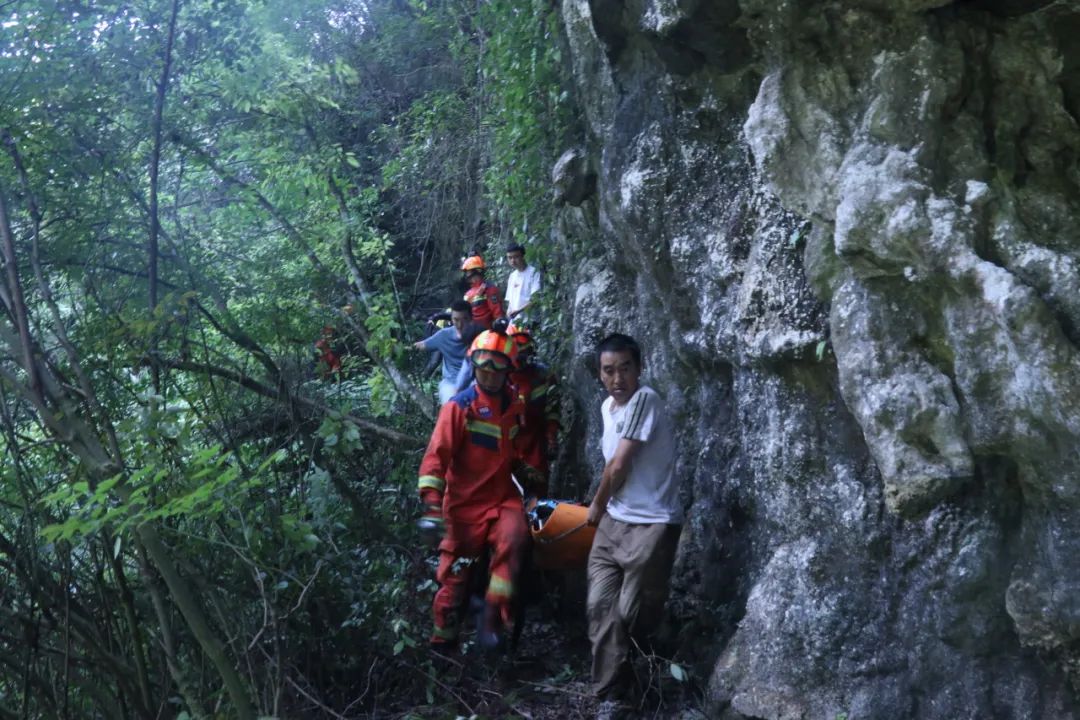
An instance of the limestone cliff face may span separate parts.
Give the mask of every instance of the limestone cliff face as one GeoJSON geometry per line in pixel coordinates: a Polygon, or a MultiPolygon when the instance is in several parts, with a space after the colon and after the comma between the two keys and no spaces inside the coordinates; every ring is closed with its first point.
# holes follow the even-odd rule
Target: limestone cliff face
{"type": "Polygon", "coordinates": [[[680,465],[691,518],[683,538],[674,608],[683,626],[711,637],[716,660],[708,690],[715,714],[733,718],[1080,718],[1074,686],[1080,684],[1080,168],[1080,3],[1012,0],[563,0],[562,11],[589,142],[559,169],[565,191],[559,242],[575,256],[575,383],[585,431],[579,457],[596,467],[599,390],[584,367],[592,342],[614,329],[638,335],[647,349],[647,381],[665,396],[682,429],[680,465]]]}

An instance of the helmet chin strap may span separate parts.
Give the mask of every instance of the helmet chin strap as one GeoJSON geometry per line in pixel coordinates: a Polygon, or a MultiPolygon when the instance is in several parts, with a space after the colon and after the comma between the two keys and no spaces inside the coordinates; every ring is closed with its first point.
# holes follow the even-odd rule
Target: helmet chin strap
{"type": "Polygon", "coordinates": [[[491,390],[486,388],[477,380],[476,384],[479,389],[485,393],[492,395],[497,395],[501,393],[505,388],[508,380],[504,378],[502,384],[495,390],[491,390]]]}

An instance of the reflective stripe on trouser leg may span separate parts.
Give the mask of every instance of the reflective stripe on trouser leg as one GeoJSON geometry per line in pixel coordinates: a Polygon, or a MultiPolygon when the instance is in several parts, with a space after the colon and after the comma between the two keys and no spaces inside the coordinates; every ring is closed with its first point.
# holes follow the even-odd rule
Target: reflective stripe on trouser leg
{"type": "Polygon", "coordinates": [[[498,599],[502,598],[509,599],[513,596],[514,587],[511,580],[492,574],[487,590],[487,597],[490,599],[498,599]]]}
{"type": "Polygon", "coordinates": [[[434,598],[432,607],[434,627],[431,639],[433,643],[452,641],[457,638],[459,627],[458,611],[467,587],[471,566],[467,565],[454,570],[454,564],[460,558],[453,553],[442,551],[436,576],[440,586],[434,598]]]}
{"type": "Polygon", "coordinates": [[[527,539],[527,528],[523,512],[519,509],[501,508],[498,517],[488,530],[488,543],[492,550],[490,566],[490,579],[486,595],[486,600],[490,608],[497,611],[495,615],[504,627],[510,627],[513,623],[512,599],[514,594],[514,580],[517,576],[527,539]]]}

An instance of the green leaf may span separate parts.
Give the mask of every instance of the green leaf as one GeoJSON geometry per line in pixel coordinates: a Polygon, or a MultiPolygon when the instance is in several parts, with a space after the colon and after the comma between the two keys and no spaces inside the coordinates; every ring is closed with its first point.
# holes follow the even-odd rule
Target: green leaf
{"type": "Polygon", "coordinates": [[[98,486],[95,495],[103,497],[106,494],[117,484],[120,479],[121,475],[115,475],[101,482],[98,486]]]}
{"type": "Polygon", "coordinates": [[[688,678],[688,674],[679,664],[671,663],[669,668],[671,676],[677,681],[681,683],[686,682],[688,678]]]}

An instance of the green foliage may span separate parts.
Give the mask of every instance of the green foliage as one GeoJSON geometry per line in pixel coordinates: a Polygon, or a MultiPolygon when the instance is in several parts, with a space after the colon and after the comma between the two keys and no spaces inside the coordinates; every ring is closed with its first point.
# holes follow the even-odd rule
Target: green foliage
{"type": "MultiPolygon", "coordinates": [[[[41,529],[41,535],[48,542],[83,540],[107,527],[120,538],[131,528],[147,522],[164,522],[179,518],[187,520],[215,520],[230,508],[243,505],[244,497],[264,484],[270,467],[284,459],[285,453],[279,450],[266,458],[256,467],[245,472],[238,457],[217,445],[195,450],[198,446],[188,437],[183,457],[171,452],[167,457],[153,450],[151,445],[143,443],[142,453],[132,447],[132,456],[141,455],[151,462],[132,472],[117,474],[91,487],[87,480],[61,485],[55,490],[43,496],[40,501],[53,516],[66,516],[63,522],[50,524],[41,529]],[[118,485],[125,489],[122,498],[117,496],[118,485]]],[[[180,429],[177,421],[149,418],[157,429],[157,437],[174,441],[188,434],[188,428],[180,429]]],[[[177,413],[159,413],[170,417],[177,413]]],[[[152,433],[143,437],[154,438],[152,433]]]]}
{"type": "Polygon", "coordinates": [[[415,637],[409,622],[401,618],[395,618],[391,623],[391,629],[398,638],[393,647],[393,654],[398,655],[407,647],[418,647],[418,641],[415,637]]]}
{"type": "Polygon", "coordinates": [[[382,418],[389,417],[400,402],[396,387],[382,371],[376,370],[369,375],[366,381],[366,388],[370,395],[370,411],[373,416],[382,418]]]}
{"type": "MultiPolygon", "coordinates": [[[[16,0],[0,7],[0,130],[11,134],[0,155],[0,193],[8,203],[34,353],[62,396],[35,405],[17,346],[0,339],[3,393],[0,548],[11,563],[0,586],[11,610],[0,616],[0,634],[18,638],[24,627],[42,627],[41,648],[70,648],[70,653],[34,652],[26,682],[0,688],[27,717],[55,714],[58,687],[72,717],[154,715],[159,705],[180,716],[231,711],[190,623],[135,530],[153,528],[207,616],[261,712],[301,716],[312,708],[290,688],[302,688],[343,709],[364,689],[356,685],[378,657],[407,659],[425,635],[432,574],[413,527],[416,453],[364,434],[352,417],[422,438],[430,427],[399,380],[415,369],[400,348],[413,338],[417,310],[457,295],[455,259],[468,244],[546,238],[551,219],[546,176],[569,124],[568,98],[560,88],[556,10],[546,3],[382,2],[184,1],[171,51],[166,51],[171,2],[16,0]],[[344,371],[331,379],[316,374],[314,346],[323,326],[332,326],[344,371]],[[157,145],[153,108],[164,91],[155,213],[151,206],[151,158],[157,145]],[[154,265],[159,285],[151,303],[147,269],[154,265]],[[158,255],[148,252],[150,227],[158,228],[158,255]],[[78,632],[67,634],[54,618],[69,616],[78,632]],[[168,54],[169,80],[159,87],[168,54]]],[[[431,703],[440,690],[429,678],[420,683],[431,703]]]]}
{"type": "Polygon", "coordinates": [[[491,162],[484,175],[486,189],[496,209],[497,218],[510,230],[510,235],[521,242],[546,240],[550,230],[553,204],[548,200],[550,170],[571,123],[571,106],[560,75],[559,18],[557,7],[542,0],[493,0],[482,6],[479,24],[490,33],[484,52],[481,70],[492,98],[488,106],[488,123],[493,129],[491,162]]]}

